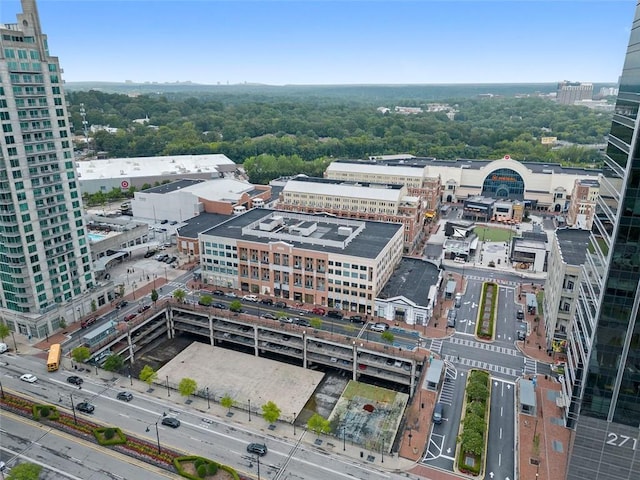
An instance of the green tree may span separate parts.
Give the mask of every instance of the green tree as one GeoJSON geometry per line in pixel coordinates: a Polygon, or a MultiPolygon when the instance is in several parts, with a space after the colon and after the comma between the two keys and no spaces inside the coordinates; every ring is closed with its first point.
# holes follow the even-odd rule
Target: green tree
{"type": "Polygon", "coordinates": [[[317,317],[312,317],[309,322],[311,327],[315,329],[319,329],[321,328],[323,323],[321,319],[317,317]]]}
{"type": "Polygon", "coordinates": [[[97,310],[97,304],[95,300],[92,300],[91,303],[91,311],[94,312],[97,310]]]}
{"type": "Polygon", "coordinates": [[[151,300],[154,304],[154,306],[159,297],[159,295],[156,289],[152,289],[150,296],[151,300]]]}
{"type": "Polygon", "coordinates": [[[65,317],[60,317],[59,322],[59,328],[63,329],[64,328],[67,326],[66,322],[64,318],[65,317]]]}
{"type": "Polygon", "coordinates": [[[387,330],[381,334],[381,339],[386,343],[390,345],[393,344],[395,337],[390,331],[387,330]]]}
{"type": "Polygon", "coordinates": [[[145,365],[141,371],[140,370],[139,379],[145,382],[150,386],[158,377],[158,373],[149,365],[145,365]]]}
{"type": "Polygon", "coordinates": [[[213,298],[211,295],[207,294],[203,295],[201,295],[199,299],[199,303],[200,305],[209,306],[213,303],[213,298]]]}
{"type": "Polygon", "coordinates": [[[188,397],[196,392],[197,388],[197,382],[193,379],[185,377],[179,382],[178,389],[181,395],[185,397],[188,397]]]}
{"type": "Polygon", "coordinates": [[[466,453],[470,453],[478,456],[482,455],[484,451],[484,444],[483,433],[476,430],[470,429],[465,429],[460,436],[460,441],[462,450],[466,453]]]}
{"type": "Polygon", "coordinates": [[[469,401],[476,401],[483,402],[487,399],[489,395],[489,391],[488,387],[485,383],[470,381],[467,386],[466,391],[467,397],[469,401]]]}
{"type": "Polygon", "coordinates": [[[281,414],[281,410],[273,401],[269,401],[261,406],[263,419],[264,418],[268,423],[272,424],[278,421],[281,414]]]}
{"type": "Polygon", "coordinates": [[[312,431],[318,436],[323,433],[328,433],[330,430],[330,422],[319,414],[316,413],[310,417],[307,423],[308,428],[312,431]]]}
{"type": "Polygon", "coordinates": [[[14,466],[6,477],[6,480],[39,480],[42,469],[42,466],[36,464],[30,463],[21,463],[14,466]]]}
{"type": "Polygon", "coordinates": [[[10,335],[10,330],[7,324],[3,321],[1,322],[0,323],[0,338],[1,338],[3,342],[6,337],[10,335]]]}
{"type": "Polygon", "coordinates": [[[181,303],[183,303],[185,299],[186,295],[186,293],[185,291],[181,289],[178,289],[174,291],[173,298],[177,301],[181,303]]]}
{"type": "Polygon", "coordinates": [[[223,407],[228,409],[229,413],[235,403],[234,399],[228,394],[226,394],[221,398],[220,403],[223,407]]]}
{"type": "Polygon", "coordinates": [[[103,365],[103,369],[107,371],[113,372],[118,371],[122,369],[124,365],[124,360],[119,355],[113,354],[108,356],[103,365]]]}
{"type": "Polygon", "coordinates": [[[91,356],[91,352],[89,348],[84,346],[78,346],[71,351],[71,358],[78,363],[82,363],[88,360],[91,356]]]}
{"type": "Polygon", "coordinates": [[[229,307],[230,311],[238,313],[242,311],[242,303],[238,300],[232,300],[234,301],[230,302],[229,307]]]}

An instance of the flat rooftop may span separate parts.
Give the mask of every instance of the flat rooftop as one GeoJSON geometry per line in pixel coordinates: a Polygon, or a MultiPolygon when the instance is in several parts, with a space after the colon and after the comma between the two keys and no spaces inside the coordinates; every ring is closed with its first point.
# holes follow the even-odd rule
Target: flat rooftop
{"type": "Polygon", "coordinates": [[[404,231],[404,225],[397,223],[390,223],[341,218],[324,214],[303,214],[285,211],[258,208],[249,210],[245,213],[233,216],[227,221],[204,232],[203,235],[257,242],[266,244],[281,241],[292,245],[296,248],[348,255],[363,258],[376,258],[392,238],[400,231],[404,231]],[[291,233],[303,228],[307,221],[317,226],[309,235],[291,233]],[[260,224],[273,224],[270,230],[264,230],[260,224]],[[351,233],[343,232],[341,227],[351,228],[351,233]],[[275,218],[282,217],[281,225],[275,218]]]}
{"type": "Polygon", "coordinates": [[[200,342],[194,342],[158,371],[158,378],[168,377],[171,384],[177,385],[185,376],[196,381],[199,390],[209,389],[211,397],[219,398],[227,394],[242,406],[250,399],[253,411],[260,411],[260,407],[268,401],[273,401],[281,410],[283,418],[291,418],[294,413],[303,411],[305,405],[324,377],[324,373],[292,365],[223,348],[214,347],[200,342]]]}
{"type": "Polygon", "coordinates": [[[382,290],[379,296],[381,298],[391,298],[399,296],[404,296],[416,304],[422,306],[426,306],[430,287],[436,284],[439,276],[439,270],[437,266],[430,262],[415,258],[403,257],[401,261],[389,280],[382,290]]]}
{"type": "MultiPolygon", "coordinates": [[[[205,173],[209,172],[214,176],[218,176],[220,172],[216,166],[221,165],[236,165],[232,160],[222,154],[207,154],[203,155],[179,155],[123,158],[95,159],[84,161],[76,161],[80,181],[93,180],[107,178],[127,178],[205,173]]],[[[224,170],[230,168],[225,166],[224,170]]]]}
{"type": "Polygon", "coordinates": [[[182,179],[147,189],[141,192],[147,194],[151,193],[156,194],[166,194],[185,189],[186,188],[204,182],[204,180],[192,179],[182,179]]]}
{"type": "Polygon", "coordinates": [[[562,258],[567,265],[576,265],[576,266],[584,264],[590,237],[590,231],[578,229],[562,228],[564,229],[556,229],[555,234],[559,245],[562,258]]]}
{"type": "Polygon", "coordinates": [[[202,213],[197,216],[190,219],[184,222],[186,225],[182,226],[177,229],[177,236],[181,237],[197,239],[199,234],[230,219],[232,215],[226,215],[210,213],[202,213]]]}

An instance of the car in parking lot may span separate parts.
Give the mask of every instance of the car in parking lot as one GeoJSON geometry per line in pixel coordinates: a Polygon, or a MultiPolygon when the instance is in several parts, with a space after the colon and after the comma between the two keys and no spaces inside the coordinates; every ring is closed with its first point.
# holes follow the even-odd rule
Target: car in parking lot
{"type": "Polygon", "coordinates": [[[20,380],[30,383],[33,383],[37,381],[38,380],[36,376],[32,374],[27,373],[20,376],[20,380]]]}
{"type": "Polygon", "coordinates": [[[76,405],[76,407],[80,412],[89,413],[93,413],[95,409],[95,406],[87,402],[81,402],[76,405]]]}
{"type": "Polygon", "coordinates": [[[162,420],[162,425],[168,426],[172,428],[177,428],[180,426],[180,422],[178,419],[171,417],[164,417],[162,420]]]}
{"type": "Polygon", "coordinates": [[[370,330],[377,332],[384,332],[389,329],[389,325],[388,324],[379,322],[380,323],[373,323],[369,325],[370,330]]]}
{"type": "Polygon", "coordinates": [[[168,223],[171,225],[176,225],[178,222],[174,220],[168,223]]]}
{"type": "Polygon", "coordinates": [[[149,250],[144,254],[144,258],[149,258],[153,256],[156,252],[156,250],[149,250]]]}
{"type": "Polygon", "coordinates": [[[70,376],[67,378],[67,382],[76,385],[80,385],[83,383],[83,379],[81,377],[77,376],[70,376]]]}
{"type": "Polygon", "coordinates": [[[158,254],[155,258],[157,261],[162,262],[168,257],[168,254],[158,254]]]}
{"type": "Polygon", "coordinates": [[[116,398],[123,401],[130,402],[133,398],[133,394],[129,392],[125,391],[118,393],[116,398]]]}
{"type": "Polygon", "coordinates": [[[265,444],[255,443],[250,443],[247,447],[247,452],[259,455],[259,456],[263,456],[267,454],[267,448],[265,444]]]}
{"type": "Polygon", "coordinates": [[[242,298],[243,301],[258,302],[259,299],[258,299],[257,295],[251,294],[246,294],[248,295],[244,295],[242,298]]]}

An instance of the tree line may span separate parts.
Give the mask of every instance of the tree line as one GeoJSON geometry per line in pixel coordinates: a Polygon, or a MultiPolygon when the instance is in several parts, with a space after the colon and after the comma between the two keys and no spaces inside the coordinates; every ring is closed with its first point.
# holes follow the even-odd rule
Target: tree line
{"type": "Polygon", "coordinates": [[[240,95],[188,97],[161,95],[141,95],[136,97],[92,91],[68,92],[69,109],[73,125],[81,126],[80,104],[84,105],[88,125],[106,125],[120,129],[115,134],[99,131],[91,135],[92,149],[106,152],[109,157],[125,157],[194,154],[224,154],[237,163],[244,163],[253,183],[262,183],[286,172],[316,174],[333,158],[364,158],[375,155],[404,153],[441,159],[495,159],[507,154],[518,160],[560,163],[565,165],[600,166],[602,161],[600,152],[582,145],[605,143],[613,115],[577,106],[559,105],[545,98],[468,98],[441,100],[451,107],[452,116],[442,112],[425,112],[413,115],[378,112],[377,106],[393,109],[394,105],[411,104],[426,108],[426,103],[411,98],[379,106],[373,98],[369,103],[338,98],[295,98],[240,95]],[[541,137],[556,137],[575,146],[557,149],[541,143],[541,137]],[[148,116],[151,127],[131,122],[148,116]]]}

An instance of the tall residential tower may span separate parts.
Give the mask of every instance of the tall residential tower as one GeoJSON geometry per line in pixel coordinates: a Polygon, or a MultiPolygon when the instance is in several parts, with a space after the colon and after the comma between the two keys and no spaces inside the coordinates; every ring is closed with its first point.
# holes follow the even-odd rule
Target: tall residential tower
{"type": "Polygon", "coordinates": [[[569,358],[576,359],[568,364],[567,372],[574,387],[568,423],[576,428],[567,476],[568,480],[628,480],[640,478],[640,202],[640,32],[640,6],[637,6],[619,89],[606,155],[606,167],[603,173],[593,226],[593,240],[588,253],[581,287],[579,308],[569,340],[569,358]]]}
{"type": "Polygon", "coordinates": [[[0,148],[0,315],[15,331],[41,339],[57,328],[62,318],[68,323],[90,310],[88,305],[97,300],[81,197],[75,166],[62,78],[58,58],[50,55],[46,36],[42,32],[35,0],[21,0],[23,13],[17,15],[17,24],[0,24],[0,122],[2,129],[0,148]]]}

